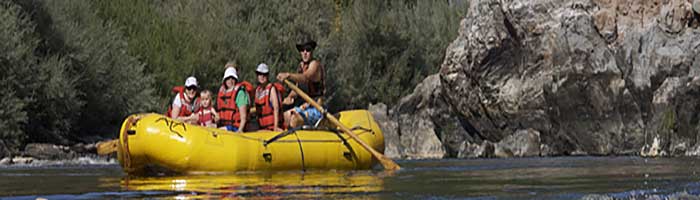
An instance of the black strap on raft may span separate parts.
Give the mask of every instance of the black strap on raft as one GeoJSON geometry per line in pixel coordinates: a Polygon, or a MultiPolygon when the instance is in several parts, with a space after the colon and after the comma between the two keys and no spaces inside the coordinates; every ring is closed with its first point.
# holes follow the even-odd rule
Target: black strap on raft
{"type": "MultiPolygon", "coordinates": [[[[347,140],[341,135],[343,133],[339,129],[327,127],[314,127],[316,128],[306,125],[302,126],[301,126],[288,129],[288,130],[281,133],[272,137],[272,138],[263,141],[263,145],[266,147],[270,144],[297,131],[302,130],[314,130],[327,131],[335,133],[341,140],[344,144],[348,144],[347,140]]],[[[349,129],[352,131],[357,130],[361,130],[369,132],[373,134],[375,133],[370,129],[358,126],[356,126],[349,129]]]]}
{"type": "Polygon", "coordinates": [[[284,137],[297,131],[298,130],[307,130],[303,128],[305,127],[304,126],[299,126],[301,127],[296,127],[288,129],[288,130],[281,133],[267,140],[263,141],[263,144],[265,147],[271,143],[272,143],[284,137]]]}

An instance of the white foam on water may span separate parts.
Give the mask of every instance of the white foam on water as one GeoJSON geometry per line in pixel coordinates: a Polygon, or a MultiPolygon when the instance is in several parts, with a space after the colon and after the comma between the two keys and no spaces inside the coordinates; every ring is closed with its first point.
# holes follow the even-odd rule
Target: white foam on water
{"type": "Polygon", "coordinates": [[[25,157],[18,157],[12,158],[13,161],[9,164],[0,164],[0,167],[4,166],[13,167],[31,167],[50,166],[73,165],[113,165],[118,163],[116,159],[111,157],[89,156],[84,156],[65,160],[43,160],[25,157]]]}

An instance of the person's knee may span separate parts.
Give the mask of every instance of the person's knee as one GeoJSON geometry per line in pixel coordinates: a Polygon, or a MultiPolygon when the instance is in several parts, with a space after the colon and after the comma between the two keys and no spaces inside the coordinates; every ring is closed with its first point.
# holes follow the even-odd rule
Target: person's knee
{"type": "Polygon", "coordinates": [[[291,116],[290,123],[290,127],[296,127],[300,126],[304,124],[304,121],[300,113],[294,112],[291,116]]]}

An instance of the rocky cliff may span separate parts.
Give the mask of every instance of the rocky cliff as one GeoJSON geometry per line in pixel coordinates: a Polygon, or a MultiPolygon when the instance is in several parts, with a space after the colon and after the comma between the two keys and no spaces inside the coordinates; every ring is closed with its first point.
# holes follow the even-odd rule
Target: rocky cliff
{"type": "Polygon", "coordinates": [[[656,155],[697,155],[700,120],[700,15],[693,11],[693,0],[566,0],[562,1],[540,0],[474,0],[460,26],[459,35],[449,46],[439,73],[426,78],[411,95],[405,97],[393,108],[373,107],[387,136],[387,156],[410,158],[544,156],[557,155],[610,155],[631,154],[656,155]]]}

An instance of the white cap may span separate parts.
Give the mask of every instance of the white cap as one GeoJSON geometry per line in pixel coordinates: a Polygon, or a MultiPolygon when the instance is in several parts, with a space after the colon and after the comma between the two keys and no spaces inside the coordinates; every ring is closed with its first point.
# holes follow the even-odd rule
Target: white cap
{"type": "Polygon", "coordinates": [[[229,77],[233,77],[234,79],[238,80],[237,72],[236,72],[235,68],[231,67],[227,67],[229,68],[226,68],[224,75],[222,79],[223,80],[224,80],[229,77]]]}
{"type": "Polygon", "coordinates": [[[198,86],[197,79],[195,77],[191,76],[187,78],[185,82],[185,87],[196,86],[198,86]]]}
{"type": "Polygon", "coordinates": [[[264,64],[266,63],[262,63],[257,66],[256,72],[260,73],[265,74],[269,73],[269,69],[268,65],[264,64]]]}

